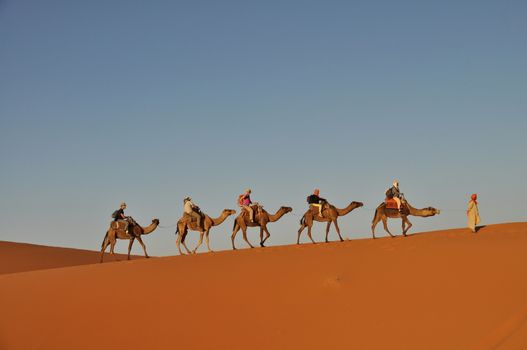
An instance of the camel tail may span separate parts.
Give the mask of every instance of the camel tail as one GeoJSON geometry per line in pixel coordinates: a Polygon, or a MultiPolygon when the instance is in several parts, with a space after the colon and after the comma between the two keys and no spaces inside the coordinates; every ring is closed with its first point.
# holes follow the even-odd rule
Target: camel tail
{"type": "Polygon", "coordinates": [[[103,249],[104,245],[105,242],[107,237],[108,237],[108,231],[107,231],[104,237],[103,241],[101,245],[101,249],[103,249]]]}
{"type": "Polygon", "coordinates": [[[179,226],[177,226],[175,233],[176,237],[178,235],[179,231],[179,226]]]}
{"type": "Polygon", "coordinates": [[[303,218],[300,219],[300,225],[303,225],[305,221],[305,215],[301,217],[303,218]]]}

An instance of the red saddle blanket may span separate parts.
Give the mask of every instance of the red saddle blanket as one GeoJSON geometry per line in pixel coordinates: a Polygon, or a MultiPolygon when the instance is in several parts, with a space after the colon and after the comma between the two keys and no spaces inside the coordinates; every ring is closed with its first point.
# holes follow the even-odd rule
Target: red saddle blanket
{"type": "Polygon", "coordinates": [[[386,198],[385,200],[386,208],[389,209],[397,209],[397,202],[392,198],[386,198]]]}

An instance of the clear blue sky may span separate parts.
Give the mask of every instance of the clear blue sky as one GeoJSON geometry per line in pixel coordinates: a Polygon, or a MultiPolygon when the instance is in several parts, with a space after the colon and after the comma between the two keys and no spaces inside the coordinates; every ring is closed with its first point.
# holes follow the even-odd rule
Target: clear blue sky
{"type": "MultiPolygon", "coordinates": [[[[223,208],[235,208],[235,197],[247,187],[253,188],[253,198],[273,212],[281,205],[293,206],[293,213],[270,225],[270,245],[294,243],[300,217],[306,208],[305,197],[316,187],[339,208],[354,200],[366,205],[339,220],[346,239],[369,237],[373,210],[394,178],[399,179],[403,191],[415,207],[434,206],[444,210],[440,217],[413,219],[413,232],[465,226],[464,208],[471,192],[479,193],[483,224],[526,220],[527,174],[527,2],[521,1],[116,1],[2,0],[0,8],[0,239],[98,250],[112,213],[122,200],[128,203],[127,213],[144,225],[157,216],[165,226],[174,225],[182,212],[182,199],[189,194],[210,216],[217,216],[223,208]]],[[[176,254],[174,228],[159,229],[145,239],[151,255],[176,254]]],[[[231,219],[212,231],[211,245],[217,250],[230,248],[231,219]]],[[[315,238],[322,241],[324,225],[315,226],[315,238]]],[[[248,237],[256,244],[258,231],[252,228],[248,237]]],[[[390,221],[393,231],[400,234],[400,222],[390,221]]],[[[119,242],[118,251],[126,252],[126,242],[119,242]]]]}

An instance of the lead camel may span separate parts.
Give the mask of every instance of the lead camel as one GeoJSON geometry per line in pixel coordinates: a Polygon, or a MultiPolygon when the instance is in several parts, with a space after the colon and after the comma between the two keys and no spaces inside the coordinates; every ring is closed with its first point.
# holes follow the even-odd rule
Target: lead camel
{"type": "Polygon", "coordinates": [[[404,236],[407,236],[407,232],[412,226],[411,222],[408,220],[408,216],[428,217],[440,214],[440,210],[432,207],[417,209],[413,207],[404,199],[402,200],[401,212],[396,208],[391,208],[387,207],[387,203],[385,202],[379,205],[376,209],[371,227],[374,240],[375,238],[375,228],[379,221],[382,221],[385,230],[391,237],[395,237],[389,230],[387,224],[388,218],[402,218],[402,231],[404,236]]]}

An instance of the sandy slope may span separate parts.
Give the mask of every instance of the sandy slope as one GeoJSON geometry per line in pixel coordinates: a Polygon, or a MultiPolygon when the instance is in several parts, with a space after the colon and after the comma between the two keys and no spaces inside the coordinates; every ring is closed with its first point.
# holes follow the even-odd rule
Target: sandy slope
{"type": "MultiPolygon", "coordinates": [[[[14,273],[21,272],[45,269],[98,263],[100,259],[100,252],[68,248],[53,247],[38,245],[0,241],[0,274],[14,273]]],[[[105,262],[112,262],[116,260],[105,254],[105,262]]],[[[122,255],[116,254],[115,259],[126,259],[126,255],[122,255]]],[[[120,241],[121,246],[127,244],[120,241]]],[[[132,256],[132,259],[139,258],[132,256]]]]}
{"type": "Polygon", "coordinates": [[[527,349],[527,222],[487,226],[476,235],[464,230],[452,230],[414,235],[407,238],[355,240],[342,243],[276,247],[134,261],[89,265],[4,275],[0,276],[0,349],[416,349],[527,349]]]}

